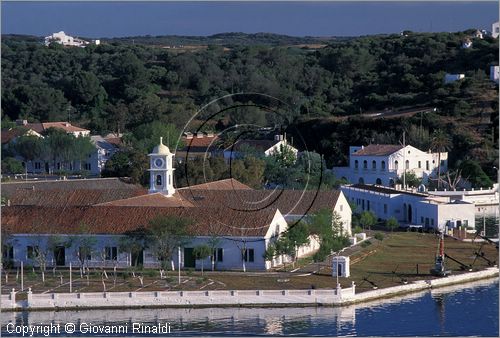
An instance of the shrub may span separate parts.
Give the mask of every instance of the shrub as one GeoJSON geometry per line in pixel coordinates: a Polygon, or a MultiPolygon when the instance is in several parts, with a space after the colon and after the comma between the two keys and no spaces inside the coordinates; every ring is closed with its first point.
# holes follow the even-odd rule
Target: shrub
{"type": "Polygon", "coordinates": [[[367,240],[365,242],[364,240],[361,244],[361,247],[365,248],[373,243],[370,242],[372,241],[367,240]]]}
{"type": "Polygon", "coordinates": [[[353,230],[353,234],[357,234],[363,232],[363,230],[358,224],[353,230]]]}
{"type": "Polygon", "coordinates": [[[382,233],[378,232],[376,234],[375,232],[374,238],[380,241],[382,241],[384,239],[384,235],[382,233]]]}

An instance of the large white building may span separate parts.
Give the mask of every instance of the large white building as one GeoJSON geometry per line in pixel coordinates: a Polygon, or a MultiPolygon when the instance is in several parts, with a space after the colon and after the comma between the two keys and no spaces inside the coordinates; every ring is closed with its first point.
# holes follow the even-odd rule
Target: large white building
{"type": "MultiPolygon", "coordinates": [[[[90,42],[77,38],[67,35],[66,35],[64,31],[59,31],[61,32],[54,33],[49,36],[45,37],[45,45],[48,46],[52,43],[56,43],[60,44],[64,46],[81,47],[83,48],[88,45],[90,44],[90,42]]],[[[92,42],[97,45],[101,44],[100,43],[100,40],[93,40],[92,42]]]]}
{"type": "Polygon", "coordinates": [[[410,145],[404,147],[401,145],[385,145],[373,144],[365,147],[354,146],[350,146],[349,167],[334,167],[333,172],[337,178],[343,178],[351,183],[370,184],[374,184],[388,186],[395,186],[398,178],[402,176],[404,172],[414,172],[416,176],[422,179],[423,183],[427,183],[429,178],[437,175],[438,162],[441,161],[441,173],[447,171],[447,160],[448,156],[447,152],[439,153],[424,152],[410,145]]]}
{"type": "Polygon", "coordinates": [[[380,186],[360,184],[353,184],[355,185],[343,186],[341,189],[351,203],[356,206],[355,212],[372,211],[378,218],[384,220],[393,217],[397,219],[399,223],[403,225],[420,226],[427,229],[437,229],[441,231],[462,227],[470,229],[475,229],[475,208],[474,204],[463,200],[451,200],[447,197],[430,196],[425,194],[409,191],[404,191],[380,186]]]}
{"type": "MultiPolygon", "coordinates": [[[[138,187],[134,193],[122,187],[106,192],[89,191],[85,186],[99,184],[99,180],[81,180],[79,190],[64,191],[42,189],[40,181],[32,187],[27,183],[28,192],[9,186],[6,205],[2,209],[2,229],[13,245],[7,256],[18,266],[21,261],[31,265],[40,264],[33,252],[45,251],[48,266],[67,266],[71,263],[78,267],[83,240],[90,237],[94,241],[91,252],[85,254],[86,266],[126,267],[136,262],[148,267],[158,267],[160,263],[153,247],[147,247],[139,252],[132,252],[124,243],[127,233],[148,228],[152,219],[159,216],[171,216],[185,219],[188,237],[180,249],[172,253],[172,265],[187,268],[200,268],[202,262],[194,257],[194,248],[199,245],[213,243],[215,268],[223,270],[265,270],[289,260],[289,256],[280,256],[267,260],[263,257],[267,248],[289,228],[301,220],[307,221],[309,215],[325,208],[340,216],[344,232],[349,235],[351,231],[351,208],[341,191],[318,192],[312,191],[264,191],[254,190],[234,180],[225,180],[187,188],[175,189],[173,184],[174,156],[167,147],[161,143],[150,154],[150,185],[148,193],[138,187]],[[56,237],[59,242],[54,244],[56,237]]],[[[319,248],[319,242],[311,235],[310,244],[297,248],[299,256],[309,255],[319,248]]],[[[210,257],[202,261],[205,268],[210,266],[210,257]]],[[[61,186],[69,186],[71,182],[61,182],[61,186]]],[[[102,185],[112,183],[104,179],[102,185]]],[[[49,182],[54,187],[58,182],[49,182]]]]}

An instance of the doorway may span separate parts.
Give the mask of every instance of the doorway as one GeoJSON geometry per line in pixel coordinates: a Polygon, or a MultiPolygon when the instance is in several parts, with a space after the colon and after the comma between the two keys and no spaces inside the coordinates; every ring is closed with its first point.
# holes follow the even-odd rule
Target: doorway
{"type": "Polygon", "coordinates": [[[193,248],[184,248],[184,268],[195,268],[196,262],[195,256],[194,256],[193,252],[193,248]]]}
{"type": "Polygon", "coordinates": [[[56,266],[65,266],[65,247],[63,246],[57,246],[54,250],[54,255],[56,266]]]}

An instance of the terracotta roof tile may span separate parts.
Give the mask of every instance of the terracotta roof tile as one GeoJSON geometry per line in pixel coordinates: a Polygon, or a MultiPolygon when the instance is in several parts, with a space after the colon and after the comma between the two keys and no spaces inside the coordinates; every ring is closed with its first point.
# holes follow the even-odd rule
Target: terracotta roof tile
{"type": "Polygon", "coordinates": [[[393,145],[381,144],[383,145],[376,144],[372,144],[363,148],[352,154],[352,156],[384,156],[392,154],[403,148],[403,146],[401,145],[393,145]]]}
{"type": "Polygon", "coordinates": [[[76,190],[34,190],[18,189],[9,199],[11,205],[23,205],[46,206],[58,207],[73,206],[85,206],[117,200],[121,200],[135,196],[144,195],[147,190],[140,188],[136,189],[104,189],[84,190],[80,189],[76,190]]]}
{"type": "Polygon", "coordinates": [[[98,179],[78,179],[74,180],[44,181],[2,182],[1,185],[1,190],[2,196],[9,198],[13,196],[17,190],[23,189],[26,190],[62,190],[66,191],[83,190],[95,190],[118,189],[130,189],[135,190],[140,189],[144,190],[145,189],[137,185],[126,183],[123,179],[117,178],[100,178],[98,179]]]}
{"type": "Polygon", "coordinates": [[[224,207],[230,209],[238,210],[253,211],[271,207],[279,209],[283,215],[304,215],[316,212],[321,209],[326,208],[334,208],[340,195],[340,191],[317,191],[279,190],[222,190],[218,191],[214,190],[203,190],[187,189],[179,191],[185,199],[189,200],[194,205],[200,207],[224,207]]]}
{"type": "Polygon", "coordinates": [[[267,232],[270,224],[276,213],[276,209],[268,208],[254,212],[240,212],[223,208],[212,208],[208,211],[200,208],[183,208],[96,206],[56,208],[52,207],[22,206],[9,206],[1,209],[3,231],[13,234],[35,233],[46,234],[73,234],[80,233],[83,224],[90,234],[120,234],[143,227],[148,228],[150,220],[160,215],[184,218],[190,221],[187,229],[189,234],[195,236],[264,236],[267,232]]]}
{"type": "Polygon", "coordinates": [[[97,204],[97,205],[108,206],[131,206],[154,207],[193,207],[193,204],[186,200],[179,194],[176,192],[173,196],[167,197],[160,193],[148,194],[145,195],[132,197],[124,199],[111,201],[104,203],[97,204]]]}
{"type": "Polygon", "coordinates": [[[243,189],[248,190],[252,190],[252,188],[242,183],[235,179],[231,178],[230,179],[226,179],[210,182],[190,186],[177,189],[178,190],[187,190],[191,189],[198,190],[239,190],[243,189]]]}

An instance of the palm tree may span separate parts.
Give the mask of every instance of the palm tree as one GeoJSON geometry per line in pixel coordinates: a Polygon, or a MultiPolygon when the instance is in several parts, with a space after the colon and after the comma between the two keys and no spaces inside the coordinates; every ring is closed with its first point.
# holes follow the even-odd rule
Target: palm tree
{"type": "Polygon", "coordinates": [[[441,162],[441,153],[447,151],[451,148],[452,144],[451,140],[443,130],[439,129],[433,132],[431,140],[431,149],[438,152],[438,171],[437,180],[438,178],[437,184],[439,190],[440,187],[441,162]]]}

